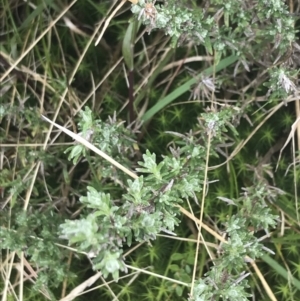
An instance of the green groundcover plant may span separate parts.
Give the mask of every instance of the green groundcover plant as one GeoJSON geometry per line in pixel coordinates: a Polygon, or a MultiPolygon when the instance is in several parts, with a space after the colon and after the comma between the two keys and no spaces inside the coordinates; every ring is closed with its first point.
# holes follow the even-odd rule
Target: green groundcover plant
{"type": "Polygon", "coordinates": [[[93,283],[84,282],[92,274],[99,272],[107,288],[97,290],[93,297],[105,300],[134,300],[139,296],[146,300],[228,300],[235,301],[265,298],[275,300],[274,293],[263,293],[251,268],[260,259],[272,267],[271,272],[263,266],[264,273],[277,284],[271,288],[285,300],[297,300],[300,288],[297,226],[299,213],[295,211],[292,192],[299,177],[295,162],[292,170],[289,156],[282,152],[277,175],[272,170],[272,155],[282,149],[286,140],[278,139],[293,124],[294,113],[290,106],[298,90],[297,63],[300,48],[296,42],[296,20],[283,1],[244,1],[236,0],[220,1],[134,0],[124,11],[125,21],[118,14],[100,42],[101,48],[91,47],[94,37],[87,41],[93,18],[107,20],[111,10],[109,1],[97,4],[92,1],[81,1],[65,15],[62,23],[51,31],[53,16],[61,13],[62,3],[48,1],[25,6],[4,1],[3,33],[8,38],[0,52],[1,84],[0,115],[1,129],[0,136],[1,158],[0,185],[0,234],[2,273],[1,291],[3,300],[16,300],[15,286],[23,290],[23,279],[34,279],[34,285],[25,284],[24,300],[64,300],[67,291],[75,294],[65,300],[85,298],[79,294],[93,283]],[[70,128],[80,137],[119,163],[122,170],[105,158],[95,155],[87,144],[71,141],[60,132],[50,131],[41,113],[70,128]],[[25,54],[20,67],[12,68],[12,78],[6,81],[7,71],[20,54],[24,42],[37,41],[36,35],[48,21],[50,34],[34,47],[29,58],[25,54]],[[213,59],[213,64],[203,63],[199,72],[187,67],[184,72],[170,71],[169,58],[182,61],[204,54],[213,59]],[[69,81],[64,78],[73,73],[72,65],[80,56],[77,75],[69,81]],[[103,82],[111,75],[101,93],[96,93],[95,81],[103,82]],[[135,269],[139,269],[139,282],[125,278],[135,269]],[[38,271],[37,275],[20,272],[19,266],[38,271]],[[125,65],[117,68],[115,62],[123,57],[125,65]],[[153,52],[150,58],[145,50],[148,42],[153,52]],[[288,219],[277,238],[278,225],[288,219]],[[138,35],[144,24],[148,35],[138,35]],[[255,141],[246,145],[253,133],[257,135],[255,141]],[[125,107],[127,90],[130,105],[125,107]],[[253,124],[266,124],[253,130],[253,124]],[[24,41],[26,26],[31,26],[24,41]],[[66,28],[77,29],[67,34],[66,28]],[[9,283],[12,278],[16,279],[14,286],[9,283]],[[52,113],[60,107],[58,116],[52,113]],[[82,60],[81,52],[89,59],[82,60]],[[281,235],[284,227],[287,236],[281,235]],[[85,92],[91,87],[93,93],[85,92]]]}
{"type": "MultiPolygon", "coordinates": [[[[115,203],[109,195],[88,186],[87,197],[81,197],[80,201],[92,211],[86,217],[75,220],[70,220],[61,225],[62,237],[68,239],[71,245],[75,244],[79,250],[87,253],[93,260],[94,268],[100,270],[106,278],[110,272],[116,281],[119,277],[119,271],[127,271],[122,254],[124,244],[131,246],[133,240],[140,242],[146,240],[153,240],[162,231],[174,236],[175,225],[178,225],[178,205],[188,198],[193,198],[198,204],[197,195],[203,188],[207,148],[198,142],[207,140],[207,136],[212,136],[212,144],[222,142],[222,133],[232,117],[231,110],[223,110],[218,113],[203,114],[205,132],[198,136],[192,134],[185,136],[178,133],[173,133],[181,138],[177,143],[185,145],[183,147],[171,148],[171,156],[165,156],[161,162],[156,163],[156,156],[148,151],[143,156],[143,162],[139,162],[140,167],[135,170],[143,174],[133,181],[128,179],[127,192],[122,195],[121,204],[115,203]]],[[[254,234],[258,231],[265,230],[276,227],[277,216],[273,215],[266,204],[266,198],[274,202],[276,198],[277,191],[263,185],[246,188],[243,194],[238,200],[221,199],[238,208],[238,213],[230,217],[226,223],[225,231],[229,237],[228,242],[223,244],[218,251],[221,255],[212,268],[195,286],[195,293],[189,300],[216,300],[220,298],[234,300],[246,300],[249,295],[245,290],[248,286],[244,279],[250,274],[245,272],[246,263],[262,256],[267,249],[262,245],[254,234]],[[254,231],[248,231],[251,226],[254,231]]],[[[88,130],[86,126],[95,127],[90,112],[87,108],[84,114],[86,124],[81,124],[81,128],[88,130]]],[[[106,135],[114,138],[118,136],[113,126],[106,135]]],[[[115,146],[124,145],[122,139],[113,142],[115,146]]],[[[78,157],[79,153],[73,154],[71,149],[70,159],[78,157]]]]}

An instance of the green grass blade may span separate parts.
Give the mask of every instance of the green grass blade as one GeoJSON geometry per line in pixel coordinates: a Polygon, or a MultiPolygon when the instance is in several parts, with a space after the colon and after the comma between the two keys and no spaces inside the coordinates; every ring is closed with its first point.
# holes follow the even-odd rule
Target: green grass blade
{"type": "Polygon", "coordinates": [[[300,289],[300,281],[287,272],[288,271],[279,264],[278,263],[277,261],[273,260],[270,256],[266,255],[265,254],[262,258],[262,260],[275,270],[276,272],[287,280],[291,282],[299,291],[300,289]]]}
{"type": "MultiPolygon", "coordinates": [[[[143,115],[142,119],[145,123],[146,122],[154,116],[154,115],[180,96],[181,95],[186,92],[190,90],[191,85],[195,84],[197,81],[197,77],[194,77],[178,88],[159,101],[143,115]]],[[[238,57],[233,55],[221,61],[220,62],[215,68],[213,66],[208,68],[201,73],[207,76],[211,75],[214,71],[217,72],[224,69],[225,68],[237,61],[238,57]]]]}
{"type": "Polygon", "coordinates": [[[34,21],[34,19],[41,15],[44,10],[46,7],[48,5],[58,12],[62,11],[61,10],[54,2],[53,0],[45,0],[41,2],[43,3],[38,4],[35,9],[31,12],[23,22],[19,30],[26,28],[34,21]]]}
{"type": "Polygon", "coordinates": [[[125,63],[129,70],[130,71],[132,71],[134,67],[134,61],[133,57],[134,53],[134,41],[135,39],[138,26],[138,21],[132,18],[129,22],[129,24],[124,37],[122,45],[122,52],[124,60],[125,63]]]}

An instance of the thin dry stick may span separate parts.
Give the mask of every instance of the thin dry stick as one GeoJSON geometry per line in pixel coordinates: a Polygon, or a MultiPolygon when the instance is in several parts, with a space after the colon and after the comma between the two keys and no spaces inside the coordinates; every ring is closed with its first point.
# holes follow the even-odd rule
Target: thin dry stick
{"type": "MultiPolygon", "coordinates": [[[[295,107],[296,115],[297,119],[300,118],[300,99],[299,99],[295,101],[295,107]]],[[[300,123],[297,128],[297,146],[299,152],[300,149],[300,123]]]]}
{"type": "MultiPolygon", "coordinates": [[[[23,211],[26,211],[28,207],[29,202],[34,185],[35,180],[39,169],[40,167],[41,161],[39,161],[36,166],[33,177],[33,180],[32,180],[29,188],[26,193],[26,196],[23,209],[25,210],[23,211]]],[[[33,168],[35,164],[33,164],[32,166],[33,168]]]]}
{"type": "Polygon", "coordinates": [[[76,287],[65,297],[59,300],[62,301],[72,301],[88,287],[89,287],[95,283],[101,276],[102,275],[100,271],[76,287]]]}
{"type": "Polygon", "coordinates": [[[119,301],[119,300],[113,291],[110,287],[109,285],[101,275],[100,277],[104,285],[109,291],[114,298],[113,300],[115,300],[119,301]]]}
{"type": "MultiPolygon", "coordinates": [[[[175,236],[166,235],[162,234],[157,234],[157,237],[162,237],[175,240],[190,242],[192,242],[196,243],[198,241],[195,239],[187,238],[175,236]]],[[[212,248],[217,249],[219,248],[219,245],[213,243],[207,242],[205,242],[205,246],[206,244],[207,246],[212,248]]],[[[203,243],[204,245],[204,242],[203,243]]]]}
{"type": "Polygon", "coordinates": [[[107,19],[104,24],[103,28],[95,44],[96,47],[100,41],[101,40],[103,35],[111,20],[115,15],[127,1],[128,0],[122,0],[121,2],[111,14],[107,19]]]}
{"type": "Polygon", "coordinates": [[[21,268],[19,272],[20,274],[19,292],[19,301],[23,301],[23,296],[24,280],[24,252],[22,251],[19,257],[20,259],[20,264],[21,268]]]}
{"type": "MultiPolygon", "coordinates": [[[[100,284],[102,285],[99,285],[87,290],[80,294],[78,296],[89,293],[90,292],[95,290],[99,290],[102,287],[104,287],[104,284],[100,284]]],[[[119,280],[125,279],[140,273],[136,272],[132,272],[134,273],[130,273],[124,276],[119,277],[119,280]]],[[[108,284],[115,283],[115,280],[112,280],[107,282],[108,284]]]]}
{"type": "Polygon", "coordinates": [[[7,299],[7,293],[9,284],[9,280],[11,275],[13,264],[16,253],[15,251],[10,254],[11,260],[9,264],[9,268],[5,278],[4,288],[2,292],[2,301],[6,301],[7,299]]]}
{"type": "Polygon", "coordinates": [[[170,278],[162,275],[150,272],[144,269],[140,269],[130,265],[126,265],[125,263],[125,266],[129,269],[137,271],[140,271],[142,273],[157,277],[158,278],[159,278],[175,283],[185,286],[189,286],[190,285],[184,282],[179,281],[175,279],[170,278]]]}
{"type": "Polygon", "coordinates": [[[122,256],[125,258],[131,253],[137,249],[145,243],[145,241],[144,241],[142,242],[141,242],[135,246],[133,247],[122,256]]]}
{"type": "Polygon", "coordinates": [[[205,169],[204,176],[204,183],[203,188],[201,206],[199,222],[200,221],[198,232],[198,235],[196,248],[193,271],[192,280],[190,293],[192,297],[193,295],[197,268],[198,257],[200,244],[201,234],[203,216],[206,190],[207,185],[206,184],[207,180],[208,166],[210,150],[211,135],[209,133],[208,137],[208,141],[207,152],[205,169]]]}
{"type": "MultiPolygon", "coordinates": [[[[22,147],[26,147],[33,148],[37,147],[42,146],[45,144],[43,143],[24,143],[23,145],[22,143],[22,147]]],[[[51,146],[67,146],[75,144],[72,142],[59,142],[57,143],[52,143],[51,146]]],[[[0,146],[4,148],[8,147],[10,148],[14,147],[18,147],[19,145],[20,144],[12,143],[10,144],[0,144],[0,146]]],[[[1,171],[1,166],[0,169],[1,171]]]]}
{"type": "Polygon", "coordinates": [[[213,230],[208,226],[205,223],[201,222],[200,222],[200,220],[193,215],[184,208],[178,205],[177,206],[183,214],[190,218],[191,219],[196,223],[200,225],[200,223],[201,223],[201,227],[206,230],[206,231],[212,235],[218,240],[224,243],[226,243],[226,241],[223,237],[213,230]]]}
{"type": "MultiPolygon", "coordinates": [[[[208,247],[208,243],[205,240],[200,230],[200,228],[197,223],[195,223],[198,231],[198,236],[200,232],[200,236],[201,240],[200,242],[197,237],[196,243],[197,242],[199,241],[200,244],[202,241],[208,254],[211,260],[213,260],[213,257],[208,247]]],[[[193,216],[194,216],[194,212],[193,211],[190,203],[188,199],[187,200],[189,207],[190,211],[191,211],[193,216]]]]}
{"type": "MultiPolygon", "coordinates": [[[[31,196],[35,181],[35,179],[41,164],[41,161],[39,161],[35,169],[33,179],[31,182],[30,186],[26,193],[26,196],[24,204],[24,211],[26,211],[28,207],[29,201],[31,196]]],[[[20,255],[21,263],[20,277],[19,296],[19,300],[22,301],[23,299],[23,286],[24,268],[24,252],[22,251],[20,255]]],[[[33,163],[32,168],[34,165],[33,163]]]]}
{"type": "Polygon", "coordinates": [[[171,63],[162,68],[162,72],[166,71],[173,68],[181,65],[186,64],[193,62],[206,61],[212,61],[214,58],[210,56],[192,56],[194,57],[190,57],[179,60],[171,63]]]}
{"type": "Polygon", "coordinates": [[[130,176],[135,179],[139,178],[138,177],[137,175],[128,169],[123,166],[112,158],[103,152],[85,139],[77,134],[76,134],[69,130],[59,125],[42,115],[43,118],[48,122],[67,134],[75,140],[79,142],[93,151],[118,168],[129,175],[130,176]]]}
{"type": "Polygon", "coordinates": [[[257,266],[255,262],[253,260],[250,262],[255,271],[259,278],[262,283],[263,286],[268,295],[272,301],[277,301],[276,297],[275,296],[269,286],[264,277],[257,266]]]}

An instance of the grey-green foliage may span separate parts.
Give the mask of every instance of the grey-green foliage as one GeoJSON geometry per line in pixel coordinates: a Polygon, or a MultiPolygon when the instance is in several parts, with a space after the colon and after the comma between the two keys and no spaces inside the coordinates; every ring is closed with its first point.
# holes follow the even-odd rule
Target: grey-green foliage
{"type": "MultiPolygon", "coordinates": [[[[124,123],[117,120],[115,114],[113,117],[109,117],[106,122],[94,118],[92,111],[87,106],[81,113],[80,111],[80,121],[78,125],[80,132],[79,134],[94,145],[126,167],[131,168],[133,156],[135,152],[133,146],[134,141],[130,130],[124,127],[124,123]]],[[[95,168],[99,167],[101,170],[101,175],[103,178],[112,177],[122,177],[122,174],[114,171],[106,160],[97,157],[97,160],[93,162],[95,168]]],[[[77,163],[79,159],[88,155],[87,149],[82,144],[77,144],[66,149],[65,153],[69,153],[69,160],[73,160],[73,163],[77,163]]]]}
{"type": "Polygon", "coordinates": [[[224,243],[219,250],[220,257],[215,262],[210,271],[206,273],[204,278],[199,279],[195,285],[193,297],[189,300],[201,301],[208,300],[216,300],[247,301],[250,296],[246,289],[249,287],[245,278],[249,275],[245,271],[247,262],[254,260],[260,257],[267,251],[271,252],[262,245],[257,237],[257,232],[263,230],[268,231],[268,229],[276,226],[278,217],[272,214],[266,204],[266,200],[274,201],[279,191],[262,184],[245,189],[243,195],[239,198],[235,200],[231,200],[221,197],[220,199],[225,201],[230,204],[237,206],[238,210],[236,214],[228,218],[225,229],[228,239],[228,243],[224,243]]]}
{"type": "Polygon", "coordinates": [[[94,257],[94,269],[100,269],[106,277],[110,272],[116,280],[119,275],[119,270],[125,270],[122,255],[123,244],[131,245],[132,240],[141,241],[155,239],[157,234],[162,231],[172,234],[179,221],[177,217],[178,211],[176,205],[181,202],[184,197],[195,197],[195,193],[200,191],[203,184],[203,170],[199,168],[204,161],[204,148],[191,142],[190,144],[181,149],[173,150],[173,156],[167,156],[158,164],[156,160],[156,156],[148,151],[143,156],[144,161],[139,163],[138,171],[144,174],[133,180],[128,180],[127,192],[123,194],[121,202],[114,202],[109,195],[98,191],[92,187],[88,187],[88,193],[86,197],[81,197],[80,201],[93,211],[79,220],[67,221],[61,227],[62,237],[68,239],[71,244],[76,244],[80,250],[88,253],[90,257],[94,257]]]}
{"type": "MultiPolygon", "coordinates": [[[[222,133],[229,129],[237,134],[231,123],[233,112],[229,109],[224,109],[218,112],[204,113],[199,121],[200,130],[192,131],[185,135],[173,132],[169,132],[180,139],[176,142],[180,147],[170,148],[171,155],[165,156],[158,164],[156,156],[148,151],[143,155],[143,160],[136,169],[141,175],[133,180],[127,180],[127,188],[122,195],[121,199],[114,200],[111,194],[107,194],[92,187],[88,187],[87,196],[80,197],[80,202],[86,206],[85,214],[76,220],[68,220],[60,226],[61,238],[67,239],[71,245],[75,245],[78,250],[86,253],[93,261],[94,269],[99,269],[106,278],[111,273],[114,279],[118,279],[120,271],[127,271],[123,256],[124,245],[130,246],[134,240],[138,242],[155,239],[158,233],[162,231],[174,235],[175,226],[179,223],[177,205],[187,198],[193,199],[197,203],[197,195],[201,193],[204,182],[204,174],[207,146],[205,142],[209,134],[211,141],[211,155],[217,155],[214,150],[214,146],[224,140],[222,133]]],[[[247,285],[245,270],[246,258],[253,260],[263,255],[264,248],[257,237],[249,230],[252,226],[253,231],[265,230],[276,225],[276,216],[272,215],[265,202],[266,198],[275,199],[275,192],[264,185],[246,189],[242,197],[236,200],[221,199],[235,205],[238,209],[236,215],[229,217],[224,230],[227,234],[228,244],[223,244],[219,251],[220,256],[211,269],[195,286],[194,296],[195,300],[219,300],[219,298],[234,300],[246,300],[249,295],[245,289],[247,285]]],[[[109,135],[108,145],[113,136],[109,135]]]]}
{"type": "Polygon", "coordinates": [[[216,289],[216,284],[212,281],[207,278],[205,279],[201,279],[196,283],[194,291],[194,296],[189,299],[191,301],[199,301],[216,300],[244,301],[248,301],[250,296],[245,290],[248,286],[245,280],[238,283],[239,284],[232,285],[232,283],[223,286],[222,289],[216,289]]]}
{"type": "Polygon", "coordinates": [[[162,5],[157,5],[153,8],[154,12],[147,11],[147,4],[149,8],[149,3],[154,3],[154,1],[148,1],[140,0],[137,5],[132,5],[132,11],[138,18],[143,20],[144,24],[147,25],[149,33],[153,29],[164,29],[167,34],[173,38],[173,46],[177,41],[192,40],[199,44],[205,41],[211,28],[212,31],[213,25],[213,18],[204,18],[204,14],[199,10],[193,10],[186,5],[186,3],[179,3],[179,1],[169,1],[162,5]]]}
{"type": "MultiPolygon", "coordinates": [[[[97,190],[92,187],[88,187],[87,197],[81,197],[80,201],[90,209],[89,213],[77,220],[70,220],[61,225],[61,231],[62,237],[68,239],[71,244],[75,244],[82,251],[86,252],[93,260],[95,269],[101,269],[105,277],[111,273],[116,280],[119,275],[119,271],[126,271],[122,256],[124,242],[130,247],[133,240],[140,241],[155,239],[157,234],[162,231],[172,234],[179,221],[177,217],[178,211],[177,205],[184,199],[191,198],[197,202],[196,194],[201,191],[203,184],[206,153],[206,146],[201,145],[198,138],[193,135],[182,135],[178,134],[184,142],[182,147],[171,148],[172,156],[164,156],[161,162],[157,163],[156,155],[148,151],[143,156],[143,161],[138,163],[140,167],[136,169],[141,175],[136,179],[127,181],[127,190],[118,202],[114,201],[110,195],[97,190]]],[[[103,146],[107,151],[112,149],[107,145],[119,144],[123,140],[115,140],[115,126],[107,123],[107,136],[96,127],[100,125],[102,130],[106,128],[105,124],[97,120],[93,121],[90,110],[86,109],[82,114],[80,125],[84,135],[85,131],[93,128],[95,142],[104,136],[103,146]]],[[[232,116],[227,109],[215,114],[202,115],[206,124],[211,124],[211,119],[215,122],[208,128],[207,132],[213,131],[216,141],[221,139],[221,132],[232,116]]],[[[71,155],[76,146],[70,149],[71,155]]],[[[85,155],[85,151],[77,155],[81,155],[85,155]]]]}
{"type": "Polygon", "coordinates": [[[203,1],[203,7],[199,7],[198,1],[176,0],[172,0],[156,2],[152,0],[140,0],[137,5],[132,5],[132,12],[148,26],[148,31],[155,29],[162,29],[173,38],[174,46],[176,42],[193,41],[197,44],[204,44],[211,54],[211,44],[215,50],[220,52],[229,49],[243,53],[250,50],[249,46],[262,45],[269,43],[273,43],[281,52],[285,52],[295,37],[295,31],[293,26],[294,20],[289,14],[288,8],[284,1],[267,1],[263,0],[257,1],[227,0],[214,0],[207,2],[203,1]],[[148,10],[153,6],[151,4],[155,5],[155,9],[148,10]]]}
{"type": "Polygon", "coordinates": [[[297,92],[297,88],[293,80],[295,80],[296,79],[299,72],[298,70],[290,70],[287,68],[283,66],[279,67],[274,67],[269,70],[270,77],[269,81],[265,83],[265,86],[269,88],[269,89],[268,93],[271,97],[276,99],[281,98],[285,99],[288,95],[292,93],[297,92]]]}
{"type": "MultiPolygon", "coordinates": [[[[51,285],[55,287],[59,286],[66,276],[70,277],[71,275],[68,271],[66,261],[66,257],[68,256],[68,252],[58,247],[55,243],[57,237],[58,225],[63,221],[58,215],[52,215],[50,220],[48,214],[36,213],[35,214],[15,209],[12,218],[15,222],[10,229],[1,226],[0,233],[0,245],[2,249],[5,249],[18,252],[23,251],[25,256],[31,260],[39,269],[39,276],[36,281],[33,288],[37,290],[51,285]]],[[[5,211],[0,212],[0,219],[3,224],[7,222],[7,212],[5,211]]]]}

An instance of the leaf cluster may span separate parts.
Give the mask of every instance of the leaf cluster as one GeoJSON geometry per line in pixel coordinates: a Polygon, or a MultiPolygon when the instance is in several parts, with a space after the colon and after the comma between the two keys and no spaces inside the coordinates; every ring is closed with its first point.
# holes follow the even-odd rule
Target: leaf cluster
{"type": "Polygon", "coordinates": [[[192,41],[197,44],[204,44],[208,52],[211,54],[213,49],[218,52],[223,52],[228,47],[233,51],[243,54],[250,49],[243,49],[248,40],[252,45],[262,45],[267,42],[274,43],[276,48],[283,52],[289,47],[295,36],[293,25],[293,18],[289,15],[288,8],[284,2],[278,1],[266,1],[262,0],[249,3],[244,1],[236,0],[223,1],[215,0],[211,1],[200,8],[196,1],[185,1],[169,0],[162,3],[156,3],[156,1],[149,1],[141,0],[136,4],[132,4],[132,12],[148,26],[148,31],[155,29],[163,29],[165,33],[171,36],[173,40],[173,45],[180,44],[184,42],[192,41]],[[147,13],[147,8],[150,5],[155,6],[155,13],[147,13]],[[274,26],[274,20],[276,20],[276,26],[274,26]],[[219,22],[222,17],[223,22],[219,22]]]}
{"type": "Polygon", "coordinates": [[[278,216],[272,214],[266,204],[266,199],[274,201],[278,192],[262,184],[256,186],[247,188],[241,197],[235,200],[230,200],[219,197],[230,204],[238,207],[237,214],[230,216],[225,225],[225,232],[228,238],[227,242],[222,244],[218,251],[220,257],[215,261],[211,269],[206,273],[204,278],[199,279],[196,283],[194,293],[190,300],[204,301],[205,300],[229,300],[236,301],[241,300],[246,301],[251,296],[246,290],[249,286],[245,278],[250,274],[245,271],[247,263],[263,256],[266,251],[272,252],[261,244],[255,235],[259,230],[267,230],[276,227],[278,216]]]}
{"type": "MultiPolygon", "coordinates": [[[[0,236],[0,241],[2,248],[9,250],[20,252],[24,252],[26,257],[29,259],[40,269],[39,276],[33,288],[37,290],[43,287],[51,286],[56,287],[60,285],[66,275],[72,278],[72,273],[68,273],[67,265],[65,260],[67,253],[56,245],[55,243],[59,225],[63,220],[56,215],[53,215],[50,221],[47,213],[44,214],[38,213],[31,214],[24,211],[15,210],[12,218],[15,222],[10,229],[1,227],[0,236]]],[[[4,222],[7,215],[3,212],[0,216],[2,222],[4,222]]]]}

